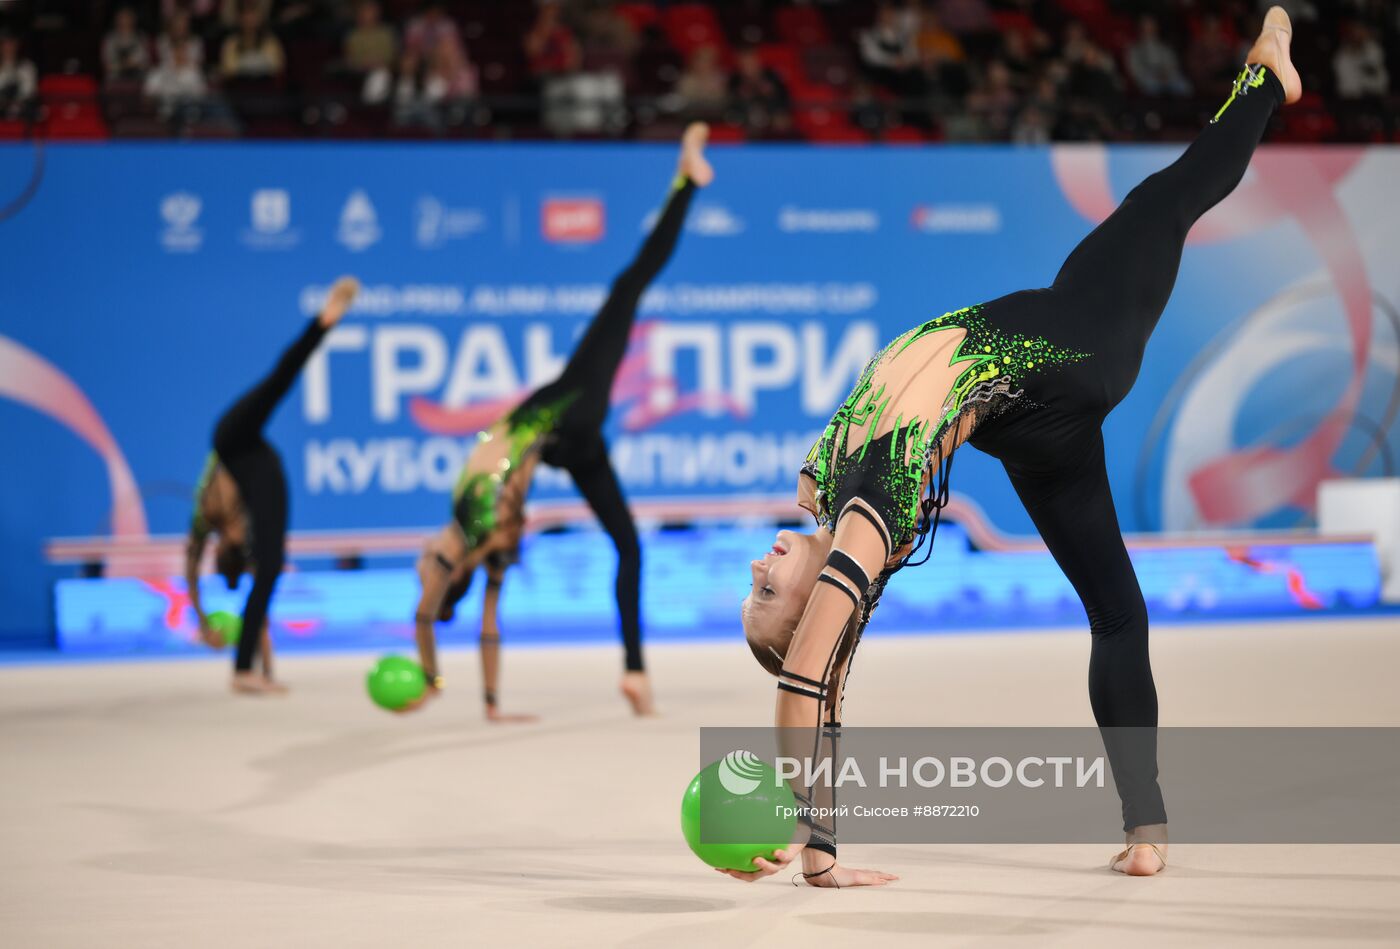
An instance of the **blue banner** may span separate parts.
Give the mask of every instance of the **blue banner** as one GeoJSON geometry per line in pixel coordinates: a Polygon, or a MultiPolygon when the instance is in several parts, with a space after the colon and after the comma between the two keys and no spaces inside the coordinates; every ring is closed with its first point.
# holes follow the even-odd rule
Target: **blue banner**
{"type": "MultiPolygon", "coordinates": [[[[316,356],[268,430],[288,469],[294,530],[427,526],[446,521],[448,493],[473,432],[554,373],[644,235],[673,175],[674,150],[654,146],[155,145],[0,147],[0,209],[0,420],[8,457],[0,471],[0,531],[5,539],[0,635],[51,628],[51,582],[65,573],[42,565],[46,537],[103,534],[132,537],[183,531],[215,417],[268,367],[338,274],[357,274],[366,292],[316,356]]],[[[1136,181],[1175,157],[1172,149],[1103,147],[883,149],[715,148],[716,183],[699,195],[677,254],[644,299],[639,328],[615,390],[609,434],[616,467],[633,498],[791,497],[799,461],[867,358],[886,340],[929,316],[1052,280],[1064,256],[1136,181]]],[[[1316,480],[1333,472],[1376,474],[1389,466],[1395,423],[1397,270],[1384,264],[1400,235],[1392,198],[1400,151],[1376,148],[1262,152],[1241,189],[1194,230],[1176,292],[1150,347],[1136,389],[1107,422],[1109,465],[1125,531],[1308,524],[1316,480]]],[[[997,463],[972,451],[960,459],[954,489],[976,501],[1002,531],[1032,530],[997,463]]],[[[543,471],[535,495],[568,497],[567,479],[543,471]]]]}

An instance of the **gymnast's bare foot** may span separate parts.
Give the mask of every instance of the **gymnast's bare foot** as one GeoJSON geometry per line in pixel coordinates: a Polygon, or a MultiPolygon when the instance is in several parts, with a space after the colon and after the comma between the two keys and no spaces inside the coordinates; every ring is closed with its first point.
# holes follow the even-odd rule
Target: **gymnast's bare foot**
{"type": "Polygon", "coordinates": [[[359,280],[350,276],[341,276],[328,292],[324,306],[318,319],[322,326],[328,329],[336,325],[351,306],[360,289],[359,280]]]}
{"type": "Polygon", "coordinates": [[[1281,6],[1273,6],[1266,12],[1260,34],[1246,56],[1246,63],[1264,65],[1272,71],[1283,85],[1286,104],[1292,104],[1302,97],[1302,86],[1299,73],[1291,61],[1290,52],[1292,25],[1287,13],[1281,6]]]}
{"type": "Polygon", "coordinates": [[[235,694],[250,695],[285,695],[289,689],[284,685],[263,674],[249,671],[250,672],[235,672],[231,681],[231,689],[235,694]]]}
{"type": "Polygon", "coordinates": [[[649,679],[646,673],[642,671],[628,671],[624,675],[619,687],[621,692],[630,704],[635,715],[642,717],[647,717],[656,715],[653,696],[649,679]]]}
{"type": "Polygon", "coordinates": [[[710,184],[714,177],[714,170],[704,155],[704,148],[708,140],[710,130],[708,124],[701,122],[690,123],[681,139],[681,153],[678,165],[678,173],[685,176],[698,187],[704,187],[710,184]]]}
{"type": "Polygon", "coordinates": [[[1135,827],[1126,837],[1127,848],[1111,859],[1109,865],[1112,870],[1131,876],[1153,876],[1166,868],[1167,843],[1165,823],[1135,827]]]}

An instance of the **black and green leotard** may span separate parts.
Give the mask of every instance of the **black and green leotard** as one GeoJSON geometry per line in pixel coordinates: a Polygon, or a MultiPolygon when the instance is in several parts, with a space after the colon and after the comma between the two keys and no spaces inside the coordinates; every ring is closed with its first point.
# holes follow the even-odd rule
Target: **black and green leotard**
{"type": "Polygon", "coordinates": [[[861,497],[882,519],[893,551],[913,541],[923,514],[920,501],[932,477],[938,448],[963,419],[969,429],[1022,397],[1026,380],[1086,357],[1040,337],[1002,331],[988,320],[979,305],[948,313],[908,330],[872,358],[808,455],[802,471],[815,481],[815,515],[819,523],[833,532],[840,514],[853,497],[861,497]],[[899,399],[881,377],[920,339],[960,329],[966,334],[948,362],[960,371],[941,404],[922,405],[899,399]],[[852,426],[867,430],[859,447],[848,444],[852,426]],[[895,416],[892,430],[877,437],[883,419],[895,416]]]}
{"type": "Polygon", "coordinates": [[[453,517],[470,548],[480,547],[493,532],[522,517],[519,507],[528,491],[528,484],[516,484],[519,479],[528,479],[532,465],[558,427],[564,410],[577,396],[569,395],[547,405],[521,405],[495,426],[480,433],[471,457],[463,469],[452,493],[453,517]]]}
{"type": "MultiPolygon", "coordinates": [[[[627,350],[643,292],[672,256],[697,186],[682,175],[674,180],[662,212],[635,259],[614,281],[607,299],[582,336],[559,378],[535,391],[479,440],[453,492],[453,516],[471,549],[494,540],[497,562],[511,562],[523,523],[523,505],[533,464],[538,461],[566,470],[618,551],[616,595],[627,670],[642,670],[640,607],[641,551],[637,532],[609,457],[602,431],[609,409],[614,378],[627,350]],[[509,530],[515,539],[502,543],[495,535],[509,530]]],[[[460,598],[467,588],[459,584],[448,596],[460,598]]]]}
{"type": "Polygon", "coordinates": [[[883,521],[890,560],[882,577],[870,583],[856,630],[863,627],[885,581],[902,563],[897,552],[915,536],[929,506],[919,504],[941,453],[957,447],[944,441],[950,431],[1001,461],[1036,528],[1084,604],[1093,638],[1089,676],[1091,706],[1102,729],[1127,828],[1166,822],[1156,769],[1155,739],[1124,743],[1124,728],[1155,734],[1159,708],[1148,655],[1148,618],[1145,604],[1117,522],[1105,462],[1101,423],[1134,385],[1147,344],[1172,292],[1187,233],[1197,220],[1235,189],[1283,96],[1283,86],[1264,66],[1251,65],[1238,76],[1230,99],[1179,158],[1135,187],[1116,210],[1073,250],[1048,288],[1023,291],[940,317],[907,332],[874,358],[809,455],[803,472],[813,480],[812,513],[827,527],[859,508],[883,521]],[[950,365],[963,367],[942,405],[895,405],[879,381],[914,341],[956,327],[967,332],[950,365]],[[892,433],[850,445],[846,433],[891,411],[897,413],[892,433]]]}

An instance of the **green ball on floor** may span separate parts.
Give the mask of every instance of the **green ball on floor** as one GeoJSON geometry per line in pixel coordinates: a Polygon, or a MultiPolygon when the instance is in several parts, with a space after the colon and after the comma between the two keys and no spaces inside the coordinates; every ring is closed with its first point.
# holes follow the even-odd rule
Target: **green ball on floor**
{"type": "Polygon", "coordinates": [[[399,655],[390,655],[380,659],[371,669],[367,677],[367,686],[369,694],[374,703],[384,709],[394,711],[402,709],[421,698],[426,691],[427,683],[424,671],[418,663],[399,655]]]}
{"type": "Polygon", "coordinates": [[[792,791],[771,766],[748,751],[736,751],[706,767],[689,784],[682,799],[681,816],[682,832],[691,850],[704,862],[713,867],[746,871],[760,869],[752,862],[755,856],[771,859],[775,850],[786,848],[793,838],[796,816],[791,816],[795,801],[792,791]]]}
{"type": "Polygon", "coordinates": [[[218,611],[208,614],[206,618],[208,626],[222,637],[226,645],[237,645],[241,634],[242,619],[238,615],[224,611],[218,611]]]}

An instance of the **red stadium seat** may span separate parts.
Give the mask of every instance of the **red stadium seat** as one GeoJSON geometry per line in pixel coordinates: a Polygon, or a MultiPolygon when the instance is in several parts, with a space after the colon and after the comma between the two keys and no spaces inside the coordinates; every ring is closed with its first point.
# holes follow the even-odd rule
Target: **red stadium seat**
{"type": "Polygon", "coordinates": [[[1063,12],[1074,18],[1085,20],[1094,20],[1109,13],[1107,0],[1058,0],[1058,5],[1063,12]]]}
{"type": "Polygon", "coordinates": [[[672,45],[687,57],[701,46],[712,45],[724,52],[728,49],[726,37],[712,9],[708,6],[697,4],[684,4],[668,8],[663,16],[663,21],[665,32],[672,45]]]}
{"type": "Polygon", "coordinates": [[[680,137],[684,129],[682,124],[672,121],[659,121],[654,123],[639,126],[635,136],[638,141],[671,143],[680,137]]]}
{"type": "Polygon", "coordinates": [[[730,44],[736,46],[750,46],[772,41],[773,37],[771,18],[761,4],[741,2],[737,3],[716,4],[716,14],[730,44]]]}
{"type": "Polygon", "coordinates": [[[168,123],[152,115],[128,115],[113,120],[110,127],[111,137],[116,138],[133,138],[138,139],[165,138],[170,136],[170,127],[168,123]]]}
{"type": "Polygon", "coordinates": [[[1086,27],[1093,40],[1112,54],[1122,54],[1135,38],[1136,30],[1132,20],[1124,15],[1108,14],[1086,23],[1086,27]]]}
{"type": "Polygon", "coordinates": [[[28,134],[27,123],[20,121],[12,121],[0,120],[0,140],[18,140],[26,138],[28,134]]]}
{"type": "Polygon", "coordinates": [[[44,99],[57,98],[79,98],[96,96],[98,89],[98,85],[92,76],[84,74],[55,74],[43,76],[39,83],[39,93],[44,99]]]}
{"type": "Polygon", "coordinates": [[[804,95],[811,86],[804,75],[797,47],[785,44],[768,44],[758,48],[760,60],[778,74],[794,96],[804,95]]]}
{"type": "Polygon", "coordinates": [[[725,144],[741,143],[746,140],[747,134],[742,126],[729,123],[719,123],[711,125],[710,142],[725,144]]]}
{"type": "Polygon", "coordinates": [[[794,115],[794,123],[804,136],[813,141],[849,143],[866,142],[870,140],[869,134],[851,124],[845,112],[839,109],[825,105],[812,105],[796,108],[794,115]]]}
{"type": "Polygon", "coordinates": [[[894,145],[919,145],[924,144],[926,140],[924,136],[918,129],[907,126],[897,126],[885,130],[881,136],[881,141],[894,145]]]}
{"type": "Polygon", "coordinates": [[[616,5],[614,11],[618,16],[627,21],[633,30],[639,33],[656,23],[658,19],[658,13],[651,3],[629,2],[616,5]]]}
{"type": "Polygon", "coordinates": [[[844,49],[832,46],[804,48],[800,53],[805,77],[809,83],[826,85],[845,90],[852,86],[856,73],[856,66],[850,54],[844,49]]]}
{"type": "Polygon", "coordinates": [[[814,46],[825,46],[831,44],[831,37],[825,18],[818,9],[808,6],[779,8],[775,14],[775,21],[778,37],[784,42],[801,47],[814,46]]]}
{"type": "Polygon", "coordinates": [[[868,144],[872,141],[869,133],[850,125],[834,125],[813,132],[808,136],[812,141],[827,144],[856,145],[868,144]]]}
{"type": "Polygon", "coordinates": [[[1003,34],[1017,32],[1030,34],[1036,31],[1035,23],[1027,14],[1015,11],[995,11],[992,15],[997,31],[1003,34]]]}
{"type": "Polygon", "coordinates": [[[1283,111],[1282,116],[1286,138],[1292,142],[1317,143],[1329,141],[1336,136],[1338,129],[1337,123],[1321,96],[1315,93],[1305,93],[1295,108],[1283,111]]]}
{"type": "Polygon", "coordinates": [[[226,122],[209,122],[207,123],[196,123],[185,128],[182,133],[184,137],[196,140],[232,140],[240,137],[238,128],[233,124],[226,122]]]}
{"type": "Polygon", "coordinates": [[[42,134],[44,138],[67,140],[102,140],[108,138],[108,131],[105,121],[95,112],[84,111],[71,116],[59,114],[52,115],[42,122],[42,134]]]}

